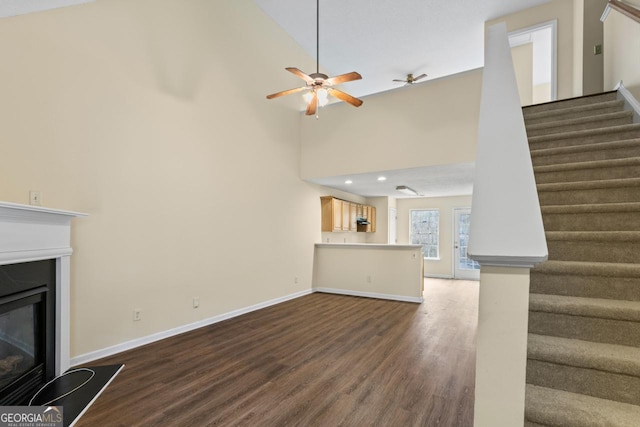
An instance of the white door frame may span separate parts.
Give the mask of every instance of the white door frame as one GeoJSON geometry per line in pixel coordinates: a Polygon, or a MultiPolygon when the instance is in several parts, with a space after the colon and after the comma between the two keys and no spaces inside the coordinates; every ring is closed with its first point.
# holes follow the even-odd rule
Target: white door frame
{"type": "Polygon", "coordinates": [[[389,211],[388,216],[389,214],[388,221],[388,244],[397,244],[397,208],[390,207],[388,210],[389,211]]]}
{"type": "Polygon", "coordinates": [[[453,236],[454,240],[453,249],[453,275],[454,279],[473,280],[479,280],[480,270],[478,269],[467,269],[459,268],[460,264],[459,253],[459,219],[461,214],[471,213],[471,208],[453,208],[453,236]]]}
{"type": "Polygon", "coordinates": [[[542,30],[547,28],[551,28],[551,85],[550,95],[551,97],[551,102],[557,100],[557,91],[558,87],[557,78],[557,44],[557,30],[558,22],[556,18],[555,20],[548,21],[525,28],[513,31],[508,33],[510,47],[514,47],[527,42],[527,36],[536,31],[542,30]]]}

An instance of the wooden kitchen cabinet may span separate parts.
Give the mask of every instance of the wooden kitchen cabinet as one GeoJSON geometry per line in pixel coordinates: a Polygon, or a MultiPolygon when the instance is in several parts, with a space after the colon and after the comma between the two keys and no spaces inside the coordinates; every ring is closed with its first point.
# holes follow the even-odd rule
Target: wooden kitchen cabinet
{"type": "Polygon", "coordinates": [[[321,198],[322,220],[321,231],[326,232],[375,232],[375,207],[355,203],[335,198],[331,196],[325,196],[321,198]],[[367,220],[370,224],[359,224],[358,221],[363,219],[367,220]]]}
{"type": "Polygon", "coordinates": [[[342,231],[343,213],[343,201],[332,197],[321,197],[322,217],[322,225],[321,230],[329,232],[342,231]]]}

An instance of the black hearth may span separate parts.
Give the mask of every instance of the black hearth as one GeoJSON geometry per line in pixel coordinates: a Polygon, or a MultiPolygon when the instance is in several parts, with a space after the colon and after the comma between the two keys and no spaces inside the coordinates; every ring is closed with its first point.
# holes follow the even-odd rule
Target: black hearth
{"type": "Polygon", "coordinates": [[[19,405],[26,404],[39,388],[55,376],[55,298],[56,260],[38,261],[0,266],[0,405],[19,405]]]}

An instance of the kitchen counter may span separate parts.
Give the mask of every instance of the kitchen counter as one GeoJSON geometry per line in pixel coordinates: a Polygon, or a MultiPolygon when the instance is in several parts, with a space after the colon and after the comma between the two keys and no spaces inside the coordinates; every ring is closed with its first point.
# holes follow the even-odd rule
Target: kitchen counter
{"type": "Polygon", "coordinates": [[[365,244],[343,243],[316,243],[315,247],[314,260],[313,287],[316,292],[323,292],[386,299],[420,303],[424,300],[422,296],[424,275],[422,245],[365,244]]]}

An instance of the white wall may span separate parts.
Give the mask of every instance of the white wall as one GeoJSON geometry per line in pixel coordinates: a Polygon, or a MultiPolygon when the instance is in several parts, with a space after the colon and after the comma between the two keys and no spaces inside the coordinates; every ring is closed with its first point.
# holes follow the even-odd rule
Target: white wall
{"type": "Polygon", "coordinates": [[[471,195],[466,196],[445,197],[433,198],[400,198],[396,201],[398,217],[398,244],[410,244],[410,211],[416,209],[438,209],[440,213],[439,236],[440,243],[439,252],[440,260],[425,260],[425,275],[437,277],[453,277],[453,254],[454,208],[467,208],[471,207],[471,195]]]}
{"type": "Polygon", "coordinates": [[[514,68],[517,78],[517,83],[521,106],[531,105],[533,100],[533,43],[528,43],[517,46],[511,48],[514,68]]]}
{"type": "Polygon", "coordinates": [[[287,87],[290,77],[281,67],[293,63],[305,69],[314,62],[250,0],[220,1],[196,0],[101,0],[94,3],[1,20],[0,29],[2,100],[0,104],[2,154],[0,158],[0,200],[27,204],[29,190],[41,190],[44,206],[87,212],[91,217],[74,221],[72,269],[72,357],[311,288],[314,243],[320,241],[320,197],[326,190],[299,180],[299,117],[281,102],[267,101],[264,95],[287,87]],[[132,322],[133,308],[142,309],[142,321],[132,322]],[[200,309],[192,309],[192,297],[200,297],[200,309]]]}
{"type": "MultiPolygon", "coordinates": [[[[621,80],[637,99],[640,99],[640,24],[612,9],[604,24],[604,72],[605,90],[612,90],[621,80]]],[[[640,9],[640,0],[631,0],[627,2],[640,9]]]]}

